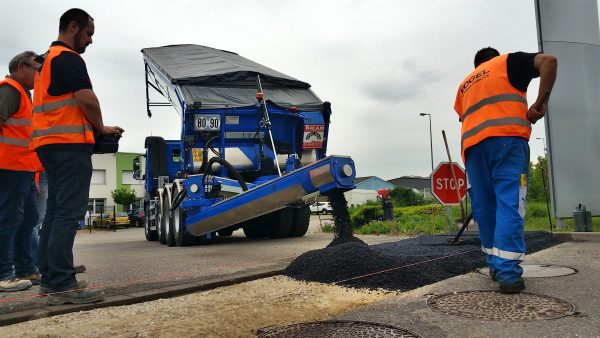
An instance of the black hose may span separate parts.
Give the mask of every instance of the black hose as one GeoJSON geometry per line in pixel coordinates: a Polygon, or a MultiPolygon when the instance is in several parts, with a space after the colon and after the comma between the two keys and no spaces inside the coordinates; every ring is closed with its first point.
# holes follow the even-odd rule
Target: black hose
{"type": "Polygon", "coordinates": [[[209,160],[207,165],[205,169],[203,180],[203,186],[206,186],[206,178],[211,170],[211,166],[215,163],[218,163],[225,166],[228,170],[230,174],[241,186],[243,191],[247,191],[248,189],[246,183],[242,177],[239,173],[230,163],[223,159],[219,157],[214,157],[209,160]]]}

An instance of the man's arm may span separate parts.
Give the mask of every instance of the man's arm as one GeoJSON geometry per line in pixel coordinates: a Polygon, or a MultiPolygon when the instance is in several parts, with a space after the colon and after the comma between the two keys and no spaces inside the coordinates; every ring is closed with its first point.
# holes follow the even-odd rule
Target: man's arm
{"type": "Polygon", "coordinates": [[[535,102],[531,106],[527,114],[528,119],[531,123],[535,123],[544,116],[547,110],[547,106],[551,91],[555,82],[557,73],[557,59],[554,55],[540,53],[535,56],[534,61],[534,66],[540,75],[540,82],[538,96],[535,102]]]}
{"type": "Polygon", "coordinates": [[[103,134],[116,134],[121,135],[123,129],[119,127],[107,126],[104,125],[98,99],[92,89],[82,89],[75,92],[74,91],[74,95],[84,113],[85,116],[90,122],[98,133],[103,134]]]}

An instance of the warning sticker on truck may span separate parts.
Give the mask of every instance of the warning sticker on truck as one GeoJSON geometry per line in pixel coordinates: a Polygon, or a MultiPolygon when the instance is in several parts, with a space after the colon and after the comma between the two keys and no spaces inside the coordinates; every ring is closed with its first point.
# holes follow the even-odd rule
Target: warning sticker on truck
{"type": "Polygon", "coordinates": [[[323,147],[324,135],[325,126],[318,124],[307,124],[304,126],[304,130],[303,149],[319,149],[323,147]]]}
{"type": "Polygon", "coordinates": [[[202,148],[192,148],[192,156],[194,164],[202,162],[203,158],[202,148]]]}

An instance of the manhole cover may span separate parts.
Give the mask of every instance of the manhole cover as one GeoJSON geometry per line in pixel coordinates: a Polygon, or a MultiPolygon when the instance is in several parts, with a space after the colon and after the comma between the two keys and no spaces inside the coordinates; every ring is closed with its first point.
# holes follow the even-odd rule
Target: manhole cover
{"type": "Polygon", "coordinates": [[[475,319],[490,320],[519,321],[529,321],[551,319],[559,318],[574,314],[574,306],[568,302],[553,297],[526,293],[514,294],[509,295],[500,293],[495,291],[468,291],[434,296],[428,299],[427,303],[429,307],[438,312],[475,319]]]}
{"type": "MultiPolygon", "coordinates": [[[[531,264],[520,264],[523,269],[523,273],[522,277],[527,278],[536,278],[557,277],[570,275],[574,274],[578,272],[576,269],[568,267],[555,265],[531,264]]],[[[483,268],[478,271],[483,274],[489,275],[489,268],[483,268]]]]}
{"type": "Polygon", "coordinates": [[[298,323],[285,326],[277,326],[267,327],[259,330],[257,334],[257,338],[273,337],[274,338],[319,338],[323,337],[332,338],[361,337],[361,338],[378,337],[376,338],[420,337],[420,336],[407,330],[383,324],[357,321],[322,321],[318,322],[298,323]]]}

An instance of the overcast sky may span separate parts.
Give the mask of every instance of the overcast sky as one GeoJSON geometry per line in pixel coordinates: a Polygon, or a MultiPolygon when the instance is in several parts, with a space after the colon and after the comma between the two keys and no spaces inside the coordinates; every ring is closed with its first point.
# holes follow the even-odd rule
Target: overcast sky
{"type": "MultiPolygon", "coordinates": [[[[221,1],[217,0],[125,1],[40,1],[0,0],[3,15],[0,32],[0,69],[8,74],[8,61],[24,49],[44,53],[57,36],[59,16],[69,8],[80,7],[94,17],[96,29],[92,44],[83,55],[96,93],[100,100],[105,124],[122,126],[126,131],[120,143],[120,151],[143,152],[144,137],[151,134],[169,139],[179,139],[179,115],[171,108],[154,108],[152,119],[146,117],[144,71],[141,49],[173,44],[198,44],[235,52],[247,58],[311,84],[313,90],[322,100],[332,102],[333,115],[329,138],[328,154],[350,155],[354,159],[359,176],[377,176],[386,179],[407,175],[430,175],[429,120],[418,113],[428,113],[432,116],[434,162],[448,161],[440,130],[446,130],[453,160],[460,162],[460,124],[453,107],[457,86],[472,69],[472,59],[475,51],[490,44],[502,53],[516,51],[538,51],[534,0],[432,0],[426,1],[410,0],[332,0],[324,1],[302,0],[271,0],[221,1]]],[[[543,154],[543,142],[536,137],[545,137],[543,120],[534,125],[530,143],[532,160],[543,154]]],[[[537,97],[538,80],[534,80],[529,89],[529,103],[537,97]]]]}

